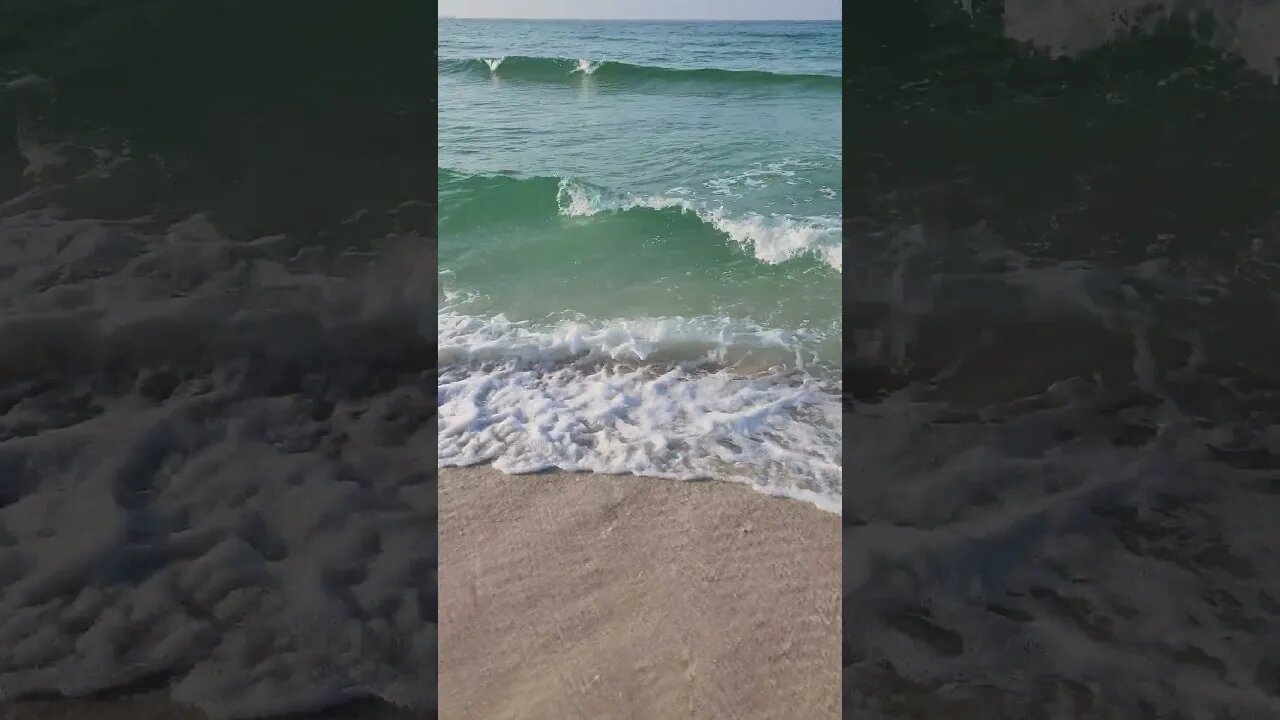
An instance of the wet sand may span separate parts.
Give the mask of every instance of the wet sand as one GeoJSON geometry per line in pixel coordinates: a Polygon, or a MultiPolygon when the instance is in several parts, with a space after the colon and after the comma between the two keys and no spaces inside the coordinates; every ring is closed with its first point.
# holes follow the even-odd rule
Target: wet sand
{"type": "Polygon", "coordinates": [[[552,473],[511,477],[483,467],[442,470],[439,485],[440,717],[452,719],[633,718],[837,718],[840,708],[840,518],[800,502],[771,497],[731,483],[668,481],[636,477],[552,473]]]}

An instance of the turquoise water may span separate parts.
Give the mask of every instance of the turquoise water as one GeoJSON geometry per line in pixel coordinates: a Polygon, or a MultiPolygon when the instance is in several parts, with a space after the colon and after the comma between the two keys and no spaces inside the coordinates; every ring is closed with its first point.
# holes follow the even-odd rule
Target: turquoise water
{"type": "Polygon", "coordinates": [[[439,54],[440,459],[443,465],[490,462],[507,471],[529,471],[548,467],[680,477],[735,478],[832,507],[838,504],[841,239],[840,24],[832,23],[548,22],[441,20],[439,54]]]}

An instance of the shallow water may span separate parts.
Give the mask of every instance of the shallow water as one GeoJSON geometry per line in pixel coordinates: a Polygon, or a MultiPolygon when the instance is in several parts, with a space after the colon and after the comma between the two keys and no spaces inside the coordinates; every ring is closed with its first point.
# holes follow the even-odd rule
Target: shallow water
{"type": "Polygon", "coordinates": [[[447,466],[488,461],[507,471],[526,472],[549,467],[672,477],[737,479],[834,509],[839,507],[840,225],[840,25],[827,23],[639,23],[476,21],[442,21],[438,74],[440,97],[440,463],[447,466]]]}
{"type": "Polygon", "coordinates": [[[422,706],[434,703],[435,637],[434,355],[430,329],[435,277],[433,158],[419,136],[436,111],[419,78],[428,77],[430,57],[413,42],[434,20],[411,11],[355,16],[329,3],[5,3],[0,23],[0,698],[52,693],[75,695],[152,686],[217,718],[307,711],[364,696],[422,706]]]}
{"type": "Polygon", "coordinates": [[[1026,28],[1028,8],[1006,3],[1004,15],[948,16],[922,46],[908,47],[920,17],[879,18],[903,55],[864,53],[852,66],[846,149],[845,367],[849,404],[844,420],[846,707],[867,717],[1267,717],[1277,712],[1277,543],[1266,519],[1280,509],[1275,481],[1280,465],[1280,169],[1276,164],[1280,93],[1269,76],[1216,48],[1205,23],[1153,24],[1151,36],[1076,44],[1079,55],[1033,51],[1003,38],[1006,29],[1026,28]]]}

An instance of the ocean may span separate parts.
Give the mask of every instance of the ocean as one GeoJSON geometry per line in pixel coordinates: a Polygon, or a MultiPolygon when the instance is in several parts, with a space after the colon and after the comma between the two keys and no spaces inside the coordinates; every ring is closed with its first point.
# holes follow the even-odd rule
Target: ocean
{"type": "Polygon", "coordinates": [[[158,695],[224,719],[307,712],[362,698],[426,709],[435,703],[438,467],[488,462],[512,474],[547,468],[730,480],[842,514],[844,703],[854,717],[1241,718],[1280,716],[1280,203],[1279,3],[1248,0],[1189,0],[1178,7],[1214,10],[1175,22],[1138,0],[876,3],[840,24],[436,22],[425,3],[18,0],[0,5],[0,697],[158,695]]]}
{"type": "Polygon", "coordinates": [[[548,469],[737,481],[839,512],[841,492],[841,40],[839,23],[614,22],[440,20],[437,66],[439,118],[439,462],[442,467],[487,463],[512,474],[548,469]]]}
{"type": "Polygon", "coordinates": [[[1280,92],[1273,75],[1280,5],[1273,3],[1177,3],[1183,14],[1127,0],[1058,4],[1011,0],[1002,3],[886,2],[850,18],[845,99],[845,388],[853,401],[845,418],[844,559],[845,710],[849,717],[1116,718],[1243,718],[1280,716],[1280,556],[1272,519],[1280,509],[1280,141],[1280,92]]]}
{"type": "Polygon", "coordinates": [[[111,697],[154,698],[157,706],[139,714],[174,715],[167,698],[222,719],[302,712],[370,697],[421,707],[433,706],[436,647],[434,396],[435,152],[422,132],[435,122],[428,39],[435,20],[426,3],[258,2],[106,2],[55,0],[0,5],[0,702],[32,695],[94,695],[97,709],[71,705],[48,711],[76,716],[140,706],[111,697]]]}

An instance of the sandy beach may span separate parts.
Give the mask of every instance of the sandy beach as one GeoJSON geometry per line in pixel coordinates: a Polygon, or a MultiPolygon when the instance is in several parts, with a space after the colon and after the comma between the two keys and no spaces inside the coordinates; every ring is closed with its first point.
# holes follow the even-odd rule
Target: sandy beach
{"type": "Polygon", "coordinates": [[[624,476],[548,473],[510,477],[487,467],[441,470],[439,491],[440,717],[449,719],[636,718],[836,718],[840,708],[840,519],[808,505],[720,482],[679,482],[624,476]]]}

